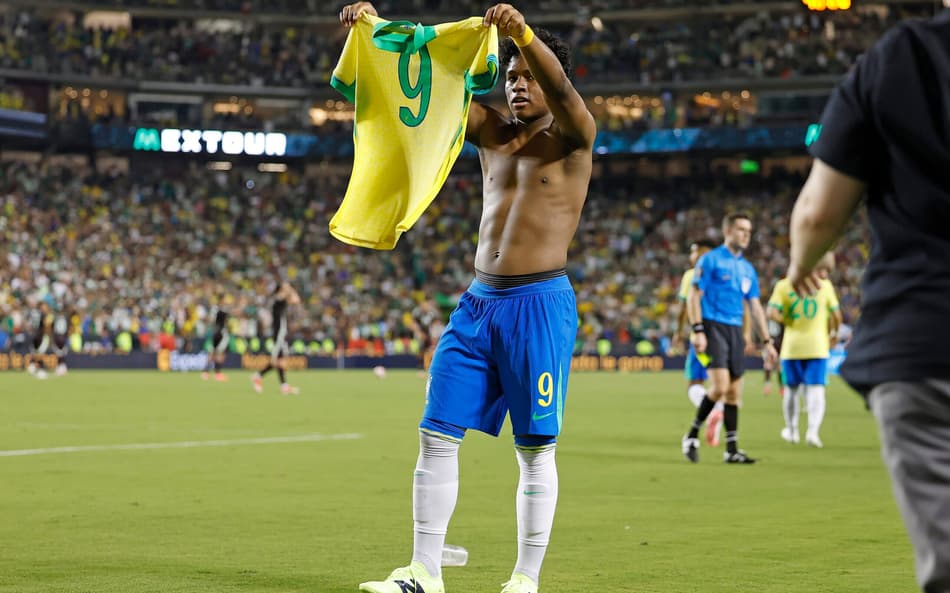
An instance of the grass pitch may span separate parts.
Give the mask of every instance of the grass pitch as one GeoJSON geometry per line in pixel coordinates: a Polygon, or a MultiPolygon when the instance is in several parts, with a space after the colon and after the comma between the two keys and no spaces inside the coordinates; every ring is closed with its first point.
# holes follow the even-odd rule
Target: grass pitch
{"type": "MultiPolygon", "coordinates": [[[[268,375],[264,395],[253,394],[246,373],[231,372],[227,383],[202,382],[197,375],[142,372],[79,372],[40,383],[24,374],[0,374],[0,593],[225,593],[354,593],[360,581],[384,578],[392,568],[407,563],[411,552],[411,477],[417,451],[416,426],[423,403],[424,381],[413,372],[392,372],[382,381],[365,371],[291,373],[302,395],[279,396],[275,378],[268,375]],[[283,436],[313,440],[281,442],[283,436]]],[[[691,465],[680,456],[679,441],[692,416],[681,374],[574,373],[558,453],[561,498],[540,587],[544,593],[604,592],[671,593],[895,593],[915,591],[911,553],[879,455],[875,424],[859,399],[837,381],[830,388],[823,451],[782,443],[780,397],[761,395],[761,373],[750,374],[740,421],[740,445],[762,462],[752,467],[725,466],[719,449],[701,448],[701,464],[691,465]]],[[[448,593],[497,592],[510,573],[515,557],[514,495],[518,474],[508,427],[498,440],[472,432],[462,445],[460,498],[446,541],[469,549],[469,566],[444,570],[448,593]]]]}

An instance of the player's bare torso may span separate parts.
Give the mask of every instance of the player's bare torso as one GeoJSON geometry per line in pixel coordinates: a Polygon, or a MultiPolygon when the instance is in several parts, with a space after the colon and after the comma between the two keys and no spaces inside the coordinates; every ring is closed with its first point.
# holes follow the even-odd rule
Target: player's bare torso
{"type": "Polygon", "coordinates": [[[502,275],[520,275],[546,271],[565,267],[568,248],[575,232],[586,196],[592,168],[590,148],[574,148],[562,137],[550,116],[526,124],[513,122],[493,111],[481,134],[480,159],[483,172],[483,207],[475,265],[480,271],[502,275]]]}

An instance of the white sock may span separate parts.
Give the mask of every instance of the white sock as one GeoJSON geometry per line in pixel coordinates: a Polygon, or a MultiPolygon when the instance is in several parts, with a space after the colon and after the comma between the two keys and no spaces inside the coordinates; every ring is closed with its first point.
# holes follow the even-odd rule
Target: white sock
{"type": "Polygon", "coordinates": [[[798,421],[800,412],[799,407],[798,395],[802,387],[800,386],[793,388],[784,385],[783,390],[783,413],[785,420],[785,424],[788,429],[794,433],[798,431],[798,421]]]}
{"type": "Polygon", "coordinates": [[[458,459],[459,443],[446,440],[420,431],[420,452],[415,469],[413,483],[413,510],[414,530],[413,561],[422,562],[431,576],[439,576],[441,572],[441,558],[448,525],[456,504],[459,480],[458,471],[458,459]]]}
{"type": "Polygon", "coordinates": [[[825,386],[817,385],[810,385],[805,387],[807,411],[808,415],[808,433],[817,436],[822,424],[824,418],[826,407],[826,390],[825,386]]]}
{"type": "Polygon", "coordinates": [[[548,545],[554,517],[558,493],[558,478],[555,460],[555,446],[538,451],[528,451],[515,447],[520,470],[520,475],[516,500],[518,543],[518,558],[513,572],[523,574],[538,583],[542,563],[548,545]]]}
{"type": "Polygon", "coordinates": [[[714,409],[714,411],[717,411],[721,413],[724,411],[725,400],[720,400],[715,404],[714,409]]]}
{"type": "Polygon", "coordinates": [[[693,384],[688,387],[687,395],[689,399],[695,407],[698,407],[707,394],[705,387],[700,384],[693,384]]]}

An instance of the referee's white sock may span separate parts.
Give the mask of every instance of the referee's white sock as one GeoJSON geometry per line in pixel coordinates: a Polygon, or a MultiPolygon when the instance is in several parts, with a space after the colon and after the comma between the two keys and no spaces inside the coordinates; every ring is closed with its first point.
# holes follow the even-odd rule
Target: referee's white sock
{"type": "Polygon", "coordinates": [[[456,504],[458,489],[458,453],[460,444],[425,433],[420,432],[420,452],[415,469],[413,483],[413,509],[414,531],[413,561],[421,562],[432,576],[439,576],[441,572],[441,557],[448,526],[456,504]]]}
{"type": "Polygon", "coordinates": [[[516,566],[513,572],[523,574],[538,583],[541,567],[549,541],[556,507],[558,492],[558,478],[555,460],[555,446],[538,451],[531,451],[516,447],[516,453],[520,470],[520,475],[516,500],[518,543],[518,554],[516,566]]]}

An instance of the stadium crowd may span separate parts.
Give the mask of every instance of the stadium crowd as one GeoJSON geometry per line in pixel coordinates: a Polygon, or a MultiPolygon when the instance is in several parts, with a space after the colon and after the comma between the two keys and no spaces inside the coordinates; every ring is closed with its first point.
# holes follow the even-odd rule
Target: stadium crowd
{"type": "MultiPolygon", "coordinates": [[[[618,19],[595,26],[586,18],[564,28],[552,27],[575,46],[576,84],[625,80],[646,84],[666,82],[843,74],[871,42],[899,18],[932,15],[931,4],[895,4],[875,10],[821,13],[794,11],[721,16],[712,26],[708,20],[638,22],[618,19]]],[[[0,68],[140,80],[312,88],[326,83],[342,47],[343,29],[249,26],[248,30],[216,30],[199,21],[134,20],[132,29],[84,28],[82,18],[49,20],[27,10],[0,12],[0,68]]]]}
{"type": "MultiPolygon", "coordinates": [[[[346,177],[328,171],[311,177],[214,172],[195,166],[180,172],[97,173],[68,166],[4,162],[0,172],[0,350],[24,346],[31,312],[44,300],[70,321],[73,348],[87,351],[171,347],[192,351],[204,347],[215,306],[232,312],[232,336],[263,341],[270,328],[268,298],[277,269],[301,292],[305,304],[291,316],[291,335],[304,347],[326,353],[345,346],[350,351],[396,352],[418,348],[417,319],[428,319],[426,329],[437,336],[445,316],[423,314],[439,309],[447,313],[472,279],[475,239],[481,206],[479,174],[462,170],[450,177],[440,197],[391,253],[357,249],[331,239],[326,227],[344,192],[346,177]]],[[[726,210],[742,209],[753,213],[756,230],[749,256],[761,274],[763,298],[787,266],[788,215],[802,180],[798,174],[776,172],[766,178],[692,174],[688,178],[652,179],[607,172],[595,178],[569,258],[569,273],[577,291],[579,312],[578,351],[595,352],[600,339],[618,345],[647,341],[655,350],[667,350],[676,319],[675,295],[691,241],[702,237],[719,238],[719,218],[726,210]]],[[[847,322],[856,318],[860,277],[868,239],[855,230],[839,249],[840,266],[835,276],[847,322]]]]}

